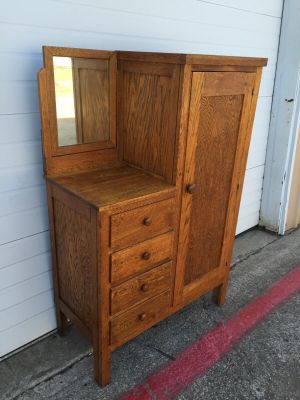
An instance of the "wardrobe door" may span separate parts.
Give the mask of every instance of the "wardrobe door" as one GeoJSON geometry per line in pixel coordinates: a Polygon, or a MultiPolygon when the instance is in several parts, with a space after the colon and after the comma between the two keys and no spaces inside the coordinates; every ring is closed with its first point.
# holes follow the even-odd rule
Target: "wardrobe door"
{"type": "Polygon", "coordinates": [[[230,260],[239,205],[239,198],[238,193],[243,180],[245,165],[249,142],[250,129],[248,125],[251,105],[252,95],[256,74],[244,72],[193,72],[192,80],[185,167],[183,183],[182,211],[180,227],[177,281],[177,303],[186,302],[224,282],[230,260]]]}

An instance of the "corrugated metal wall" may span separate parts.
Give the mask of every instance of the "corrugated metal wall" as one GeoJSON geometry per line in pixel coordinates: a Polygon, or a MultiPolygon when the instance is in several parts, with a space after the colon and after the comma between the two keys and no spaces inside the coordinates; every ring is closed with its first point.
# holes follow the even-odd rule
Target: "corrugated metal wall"
{"type": "Polygon", "coordinates": [[[0,2],[0,214],[0,356],[5,354],[55,328],[55,320],[53,310],[48,231],[45,190],[42,175],[39,113],[36,76],[38,70],[42,65],[42,44],[101,49],[116,49],[254,56],[269,57],[269,65],[264,71],[254,128],[238,226],[238,233],[258,223],[267,138],[281,19],[282,0],[214,0],[210,1],[184,0],[113,0],[32,0],[22,1],[11,0],[0,2]]]}

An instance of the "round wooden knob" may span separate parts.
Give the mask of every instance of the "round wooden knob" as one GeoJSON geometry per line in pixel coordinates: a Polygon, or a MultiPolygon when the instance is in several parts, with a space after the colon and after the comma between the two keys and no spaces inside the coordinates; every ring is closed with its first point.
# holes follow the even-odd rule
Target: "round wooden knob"
{"type": "Polygon", "coordinates": [[[145,284],[142,284],[140,288],[141,290],[141,291],[145,292],[149,289],[149,285],[147,283],[143,283],[145,284]]]}
{"type": "Polygon", "coordinates": [[[149,226],[151,223],[151,218],[147,217],[145,219],[144,217],[143,223],[145,226],[149,226]]]}
{"type": "Polygon", "coordinates": [[[144,313],[140,315],[139,314],[139,319],[140,321],[144,321],[146,318],[146,314],[144,313]]]}
{"type": "Polygon", "coordinates": [[[186,191],[190,194],[192,194],[196,186],[196,184],[194,183],[190,183],[192,184],[188,184],[186,187],[186,191]]]}
{"type": "Polygon", "coordinates": [[[151,254],[150,253],[146,251],[146,253],[145,251],[142,255],[142,258],[145,260],[149,260],[151,256],[151,254]]]}

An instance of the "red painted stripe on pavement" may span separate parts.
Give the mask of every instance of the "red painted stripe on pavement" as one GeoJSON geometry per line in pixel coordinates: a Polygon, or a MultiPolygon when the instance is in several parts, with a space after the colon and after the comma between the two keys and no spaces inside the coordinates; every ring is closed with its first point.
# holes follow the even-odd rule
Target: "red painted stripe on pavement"
{"type": "Polygon", "coordinates": [[[283,301],[287,299],[300,288],[300,265],[292,271],[286,275],[266,291],[264,295],[259,296],[245,306],[235,314],[227,321],[218,325],[191,345],[185,350],[177,356],[175,361],[169,361],[159,370],[155,373],[149,376],[145,381],[120,397],[123,400],[166,400],[172,399],[199,376],[202,375],[221,358],[226,353],[252,328],[264,317],[283,301]]]}

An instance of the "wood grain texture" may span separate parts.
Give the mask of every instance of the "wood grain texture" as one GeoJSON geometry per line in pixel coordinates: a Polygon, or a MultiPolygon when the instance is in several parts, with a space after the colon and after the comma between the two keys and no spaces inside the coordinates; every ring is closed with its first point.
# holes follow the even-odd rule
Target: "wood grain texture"
{"type": "Polygon", "coordinates": [[[131,211],[114,215],[111,218],[111,247],[114,249],[123,248],[150,238],[173,229],[175,223],[174,218],[174,199],[167,200],[152,204],[148,206],[137,208],[131,211]]]}
{"type": "Polygon", "coordinates": [[[254,66],[254,67],[267,65],[267,59],[265,58],[244,57],[228,56],[220,56],[200,54],[179,54],[165,53],[143,52],[118,51],[118,58],[122,60],[144,61],[149,62],[162,62],[166,63],[206,65],[214,66],[215,65],[232,66],[236,65],[241,66],[254,66]]]}
{"type": "Polygon", "coordinates": [[[185,253],[185,263],[184,285],[187,285],[212,270],[228,265],[228,261],[223,258],[224,246],[224,239],[227,234],[228,216],[232,211],[233,204],[231,200],[232,192],[237,190],[233,183],[234,168],[236,176],[242,172],[235,168],[237,161],[244,150],[243,139],[247,130],[243,120],[249,118],[248,100],[244,99],[252,92],[254,81],[254,74],[223,72],[202,73],[193,73],[193,88],[195,96],[191,103],[189,136],[184,185],[195,184],[195,188],[192,194],[185,192],[183,200],[186,204],[188,223],[182,225],[185,253]]]}
{"type": "Polygon", "coordinates": [[[111,343],[114,348],[136,336],[146,329],[153,325],[166,314],[170,305],[170,291],[167,291],[152,299],[148,300],[141,304],[123,313],[122,315],[114,317],[111,321],[111,343]]]}
{"type": "Polygon", "coordinates": [[[132,62],[119,62],[119,82],[118,89],[121,95],[118,105],[120,119],[118,124],[119,134],[122,138],[120,151],[122,159],[131,164],[137,166],[164,178],[167,182],[172,183],[174,164],[175,140],[179,87],[179,66],[168,64],[151,64],[132,62]]]}
{"type": "Polygon", "coordinates": [[[251,66],[257,67],[261,66],[267,66],[267,58],[244,57],[230,56],[223,56],[192,54],[188,54],[186,58],[186,64],[207,65],[215,65],[232,66],[236,65],[248,67],[251,66]]]}
{"type": "Polygon", "coordinates": [[[149,240],[146,240],[138,244],[112,254],[111,257],[111,282],[114,284],[129,278],[130,277],[142,273],[146,270],[167,260],[172,259],[174,251],[173,246],[174,232],[169,232],[149,240]],[[145,254],[149,254],[149,258],[145,258],[145,254]]]}
{"type": "MultiPolygon", "coordinates": [[[[96,168],[117,162],[116,137],[116,56],[115,52],[80,49],[75,49],[46,46],[43,48],[44,54],[44,62],[45,68],[39,72],[39,86],[41,117],[42,123],[45,172],[50,175],[96,168]],[[107,81],[100,78],[99,74],[103,76],[103,67],[96,71],[92,68],[86,68],[82,80],[77,73],[77,94],[80,88],[81,97],[94,105],[86,107],[81,103],[77,107],[80,111],[77,119],[81,129],[81,138],[83,128],[87,137],[86,143],[58,147],[57,120],[55,102],[55,94],[53,74],[53,56],[71,57],[77,59],[76,64],[100,65],[106,62],[108,66],[108,98],[102,96],[96,86],[104,88],[102,83],[107,81]],[[107,124],[108,119],[109,138],[101,141],[96,141],[95,130],[102,129],[99,124],[107,124]],[[102,106],[110,109],[107,116],[102,106]],[[100,109],[95,103],[101,102],[100,109]],[[93,85],[96,77],[97,84],[93,85]],[[97,121],[97,127],[94,126],[97,121]]],[[[105,135],[107,138],[107,128],[105,135]]]]}
{"type": "Polygon", "coordinates": [[[244,180],[247,160],[256,107],[262,72],[262,67],[259,67],[256,74],[251,76],[252,81],[249,85],[248,90],[245,91],[244,102],[244,113],[241,119],[239,141],[238,146],[241,150],[237,152],[233,174],[232,185],[229,202],[229,211],[227,215],[227,219],[226,228],[224,234],[224,243],[221,258],[221,263],[227,272],[227,275],[222,285],[219,286],[217,293],[217,303],[221,305],[224,303],[228,285],[228,276],[232,254],[240,203],[244,180]]]}
{"type": "Polygon", "coordinates": [[[51,154],[51,142],[49,139],[51,135],[49,124],[49,113],[47,93],[48,93],[47,84],[47,72],[45,68],[39,70],[37,77],[38,83],[39,98],[40,116],[41,125],[42,127],[41,131],[42,139],[43,147],[42,145],[43,157],[43,164],[44,172],[46,175],[49,161],[51,154]]]}
{"type": "MultiPolygon", "coordinates": [[[[49,99],[47,93],[51,87],[48,69],[40,72],[42,121],[45,126],[43,140],[49,195],[49,212],[52,243],[55,294],[58,322],[61,332],[65,331],[67,317],[71,319],[93,344],[95,378],[100,385],[108,384],[110,377],[110,355],[113,350],[208,291],[213,290],[220,305],[225,301],[233,242],[257,96],[264,59],[246,59],[226,57],[119,52],[111,54],[103,53],[88,57],[92,52],[86,51],[84,65],[98,63],[108,65],[110,82],[115,97],[109,99],[109,127],[115,130],[116,122],[115,92],[117,83],[118,111],[118,149],[94,149],[92,143],[87,143],[84,152],[77,153],[75,148],[68,154],[52,153],[56,146],[51,125],[51,89],[49,99]],[[119,73],[116,81],[116,62],[118,57],[119,73]]],[[[85,76],[83,89],[94,104],[92,83],[103,79],[98,76],[85,76]]],[[[101,124],[106,124],[102,118],[108,105],[106,97],[105,104],[99,102],[101,124]]],[[[62,50],[46,50],[47,67],[53,54],[62,54],[62,50]]],[[[91,121],[88,133],[98,123],[91,121]]],[[[77,49],[66,53],[79,56],[77,49]]],[[[89,105],[87,113],[93,112],[89,105]]]]}
{"type": "Polygon", "coordinates": [[[131,307],[143,301],[169,289],[171,291],[171,274],[172,262],[154,268],[126,282],[111,289],[111,314],[113,315],[126,310],[131,307]]]}
{"type": "Polygon", "coordinates": [[[54,199],[53,210],[55,238],[56,238],[56,249],[57,265],[59,280],[59,296],[87,327],[91,328],[93,321],[93,307],[95,307],[95,302],[92,295],[92,283],[96,281],[97,274],[96,270],[94,244],[96,241],[96,231],[91,229],[91,223],[73,210],[69,208],[58,199],[54,199]]]}
{"type": "Polygon", "coordinates": [[[243,95],[234,96],[202,96],[199,111],[200,115],[199,134],[194,162],[196,163],[193,183],[197,186],[192,196],[192,202],[189,237],[189,247],[186,264],[185,279],[186,284],[211,270],[219,266],[225,226],[229,196],[239,128],[240,118],[243,102],[243,95]]]}
{"type": "Polygon", "coordinates": [[[175,290],[174,297],[174,302],[178,307],[182,303],[182,299],[185,282],[185,270],[187,253],[189,245],[189,228],[192,200],[192,196],[186,194],[186,185],[193,182],[195,171],[195,160],[197,144],[197,127],[199,115],[197,111],[200,105],[200,95],[202,88],[204,74],[202,73],[192,74],[190,68],[186,73],[189,84],[188,86],[189,90],[186,96],[187,100],[185,105],[186,111],[181,117],[181,128],[182,134],[186,137],[184,165],[182,169],[183,178],[181,182],[181,192],[182,196],[180,200],[181,202],[180,223],[178,235],[178,244],[176,270],[175,290]]]}
{"type": "Polygon", "coordinates": [[[114,166],[118,164],[118,156],[115,148],[108,148],[106,149],[95,150],[89,151],[76,153],[66,154],[63,156],[51,156],[45,160],[46,164],[47,175],[48,177],[61,176],[72,173],[76,173],[99,168],[103,168],[111,166],[114,166]]]}
{"type": "MultiPolygon", "coordinates": [[[[178,255],[181,254],[181,249],[184,245],[182,238],[187,237],[180,231],[181,227],[180,223],[185,212],[182,201],[182,192],[184,189],[182,184],[184,175],[186,152],[187,137],[189,120],[189,113],[191,98],[191,94],[192,74],[191,65],[183,65],[181,72],[181,84],[182,86],[179,106],[178,121],[177,142],[175,160],[176,158],[175,180],[177,188],[176,197],[176,219],[177,223],[175,227],[175,245],[176,251],[174,257],[175,266],[176,266],[174,273],[174,290],[172,294],[172,302],[173,308],[181,295],[182,291],[182,284],[184,263],[182,259],[178,259],[178,255]]],[[[185,225],[188,226],[187,220],[185,225]]]]}
{"type": "Polygon", "coordinates": [[[67,325],[66,316],[62,313],[59,302],[60,301],[59,282],[60,284],[59,275],[58,264],[56,247],[57,237],[56,239],[54,220],[54,202],[52,188],[51,184],[47,183],[47,189],[48,209],[49,227],[51,243],[52,263],[52,267],[53,287],[55,307],[57,325],[59,334],[62,336],[64,335],[67,329],[67,325]]]}
{"type": "Polygon", "coordinates": [[[110,129],[109,122],[110,118],[109,85],[109,64],[108,60],[101,60],[77,58],[72,58],[73,66],[74,94],[76,105],[76,113],[78,137],[80,137],[79,143],[92,143],[100,141],[108,141],[110,138],[110,129]]]}
{"type": "Polygon", "coordinates": [[[93,334],[94,362],[94,372],[95,378],[99,385],[103,386],[109,383],[110,379],[110,356],[111,352],[110,345],[110,333],[109,312],[110,302],[109,293],[110,289],[109,282],[109,256],[108,252],[109,246],[109,215],[104,211],[98,212],[97,210],[93,210],[95,217],[96,215],[97,231],[97,272],[96,291],[95,295],[97,308],[97,316],[94,327],[93,334]]]}
{"type": "Polygon", "coordinates": [[[141,170],[127,166],[116,166],[111,168],[99,169],[77,173],[52,177],[47,179],[54,184],[94,206],[101,209],[115,207],[119,204],[129,204],[138,200],[145,199],[149,196],[153,198],[156,194],[166,193],[170,198],[175,192],[175,188],[159,179],[141,170]]]}

